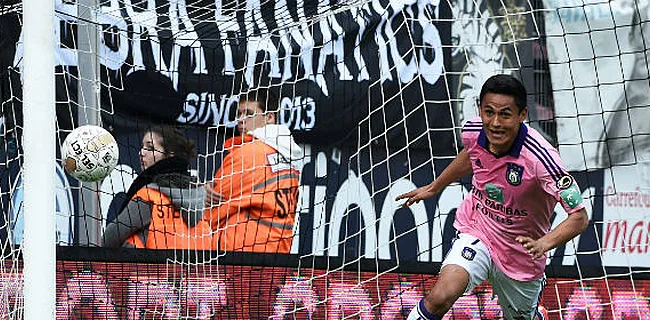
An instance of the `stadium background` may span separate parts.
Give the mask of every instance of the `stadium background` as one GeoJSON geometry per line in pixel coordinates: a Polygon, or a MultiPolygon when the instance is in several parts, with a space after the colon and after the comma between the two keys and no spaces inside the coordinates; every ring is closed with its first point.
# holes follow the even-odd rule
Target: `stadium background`
{"type": "MultiPolygon", "coordinates": [[[[365,284],[359,302],[369,291],[367,307],[380,302],[377,297],[390,301],[393,289],[405,310],[432,280],[455,232],[451,225],[455,208],[469,188],[467,179],[413,210],[395,210],[391,201],[394,195],[426,183],[442,171],[458,148],[455,128],[476,112],[474,99],[483,80],[494,70],[508,70],[519,75],[529,90],[529,123],[557,145],[590,204],[592,226],[571,245],[552,251],[546,276],[563,284],[555,292],[545,292],[545,303],[557,311],[560,303],[586,305],[596,300],[630,299],[630,308],[650,309],[636,298],[650,296],[650,281],[643,271],[650,267],[650,240],[648,164],[636,155],[648,152],[646,143],[637,144],[635,154],[611,164],[613,149],[600,137],[606,128],[584,124],[579,128],[598,138],[592,143],[580,143],[577,155],[572,138],[576,130],[564,119],[581,117],[581,98],[564,93],[562,47],[577,51],[581,40],[567,37],[562,44],[542,36],[574,25],[617,17],[623,27],[633,22],[634,12],[596,5],[557,11],[560,21],[541,11],[542,1],[517,1],[503,7],[497,2],[427,1],[384,2],[368,11],[363,21],[349,11],[340,11],[328,22],[339,24],[338,36],[327,35],[328,29],[316,24],[309,35],[315,47],[311,61],[293,56],[286,65],[273,65],[272,52],[265,49],[265,26],[282,26],[281,14],[271,6],[261,6],[250,21],[242,14],[225,31],[217,24],[198,20],[212,5],[198,2],[186,8],[190,20],[161,13],[159,25],[177,24],[191,36],[181,40],[161,27],[157,33],[161,45],[156,53],[148,39],[132,36],[145,28],[136,24],[125,4],[110,0],[103,5],[117,7],[123,18],[100,14],[100,23],[111,32],[104,36],[100,55],[106,57],[102,79],[102,121],[121,144],[120,168],[109,181],[129,180],[129,172],[139,170],[138,157],[141,131],[150,123],[164,122],[180,124],[206,157],[195,166],[198,177],[208,178],[218,164],[221,141],[232,133],[236,89],[259,81],[272,87],[282,97],[280,121],[290,127],[309,155],[302,171],[299,226],[291,257],[260,257],[240,255],[222,257],[225,266],[201,265],[210,282],[197,296],[167,309],[165,316],[175,318],[174,308],[214,314],[214,304],[230,310],[223,317],[262,318],[276,312],[285,287],[313,265],[329,284],[314,283],[314,294],[322,297],[325,290],[337,290],[328,282],[339,283],[346,293],[346,276],[365,284]],[[453,16],[514,13],[519,15],[477,22],[484,28],[452,25],[453,16]],[[512,45],[494,48],[478,45],[462,51],[464,42],[525,39],[512,45]],[[364,228],[364,222],[392,217],[392,227],[364,228]],[[405,22],[404,16],[409,17],[410,33],[392,27],[405,22]],[[493,32],[483,37],[471,32],[478,29],[493,32]],[[232,298],[229,290],[241,290],[243,296],[232,298]],[[382,268],[372,265],[375,257],[381,260],[382,268]],[[420,166],[434,158],[434,166],[420,166]],[[642,278],[630,287],[630,278],[642,278]],[[571,283],[572,278],[593,280],[571,283]],[[429,222],[414,228],[422,218],[429,222]],[[336,273],[339,267],[353,273],[336,273]],[[384,61],[375,52],[386,52],[384,61]],[[409,182],[395,184],[403,176],[409,182]],[[273,281],[264,282],[269,271],[273,281]],[[401,100],[388,98],[399,93],[401,100]],[[238,42],[229,39],[233,32],[238,42]]],[[[73,246],[59,248],[59,285],[65,295],[58,307],[89,305],[121,318],[141,304],[159,305],[168,291],[196,280],[191,277],[163,278],[157,275],[170,273],[168,259],[177,259],[177,252],[152,252],[140,257],[121,250],[107,253],[79,241],[77,188],[57,195],[58,243],[73,246]],[[135,292],[157,292],[140,300],[135,292]]],[[[19,159],[21,121],[20,60],[20,21],[16,15],[0,15],[0,63],[4,142],[1,151],[3,159],[19,159]]],[[[57,60],[57,119],[60,130],[76,127],[76,65],[73,15],[59,14],[57,60]]],[[[0,236],[2,243],[20,244],[22,190],[19,175],[20,161],[7,161],[1,169],[2,208],[0,236]]],[[[475,310],[468,318],[492,318],[494,303],[482,287],[477,294],[456,306],[456,311],[475,310]]],[[[103,202],[102,217],[110,219],[123,199],[116,187],[105,182],[101,187],[113,200],[103,202]]],[[[315,16],[320,8],[315,1],[287,2],[287,16],[315,16]]],[[[608,66],[621,73],[619,64],[634,65],[638,55],[634,51],[611,63],[601,62],[599,75],[607,74],[608,66]]],[[[583,50],[606,46],[635,47],[634,36],[620,38],[631,43],[609,42],[592,33],[592,43],[583,50]]],[[[313,310],[313,318],[336,315],[336,307],[347,304],[334,301],[313,310]]],[[[601,105],[629,93],[631,81],[623,81],[601,105]]],[[[56,1],[59,12],[74,12],[75,3],[56,1]]],[[[574,78],[591,75],[587,67],[573,66],[574,78]]],[[[76,186],[77,182],[59,172],[61,186],[76,186]]],[[[617,117],[601,112],[597,117],[607,125],[617,117]]],[[[297,38],[284,49],[302,52],[297,38]]],[[[603,307],[601,317],[614,317],[612,310],[603,307]]],[[[554,223],[564,216],[558,206],[554,223]]],[[[576,1],[553,1],[559,7],[576,1]]],[[[383,313],[373,309],[368,319],[383,313]]],[[[276,49],[284,45],[271,37],[276,49]]],[[[631,129],[646,135],[647,128],[631,129]]],[[[290,52],[275,51],[280,58],[290,52]]]]}

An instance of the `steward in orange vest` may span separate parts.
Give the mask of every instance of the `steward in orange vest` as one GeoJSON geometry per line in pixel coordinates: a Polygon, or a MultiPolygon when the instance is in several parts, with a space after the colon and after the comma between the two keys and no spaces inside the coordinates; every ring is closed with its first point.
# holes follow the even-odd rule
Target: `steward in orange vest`
{"type": "Polygon", "coordinates": [[[195,179],[188,174],[189,163],[180,157],[169,157],[159,161],[143,171],[134,181],[127,193],[128,201],[115,219],[107,224],[104,234],[104,246],[111,247],[124,247],[158,249],[181,249],[212,250],[213,240],[212,231],[208,222],[202,220],[204,200],[204,193],[202,188],[197,189],[195,179]]]}
{"type": "Polygon", "coordinates": [[[228,154],[224,157],[220,168],[215,175],[213,190],[222,196],[223,202],[207,209],[205,219],[210,221],[213,230],[218,231],[217,245],[219,250],[278,253],[290,253],[297,205],[300,172],[303,155],[302,149],[294,141],[288,128],[282,125],[269,124],[252,131],[246,135],[233,137],[224,143],[224,149],[228,154]]]}

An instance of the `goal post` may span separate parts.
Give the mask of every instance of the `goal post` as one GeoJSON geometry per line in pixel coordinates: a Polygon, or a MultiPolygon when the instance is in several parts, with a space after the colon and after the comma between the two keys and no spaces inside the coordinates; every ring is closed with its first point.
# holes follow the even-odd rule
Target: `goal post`
{"type": "MultiPolygon", "coordinates": [[[[78,126],[89,125],[101,125],[101,76],[100,57],[97,53],[99,48],[101,25],[97,25],[97,16],[98,0],[78,0],[77,42],[78,76],[77,80],[78,86],[76,103],[79,105],[76,122],[78,126]]],[[[77,244],[84,246],[101,246],[102,222],[99,194],[99,182],[82,182],[78,202],[86,208],[83,215],[78,218],[77,244]]]]}
{"type": "Polygon", "coordinates": [[[56,270],[55,265],[55,224],[54,213],[56,208],[54,183],[56,135],[55,124],[55,92],[54,69],[55,64],[54,49],[54,2],[27,0],[23,2],[23,41],[24,45],[23,84],[24,130],[23,134],[24,160],[23,178],[24,184],[24,239],[22,248],[24,289],[24,319],[55,319],[56,270]]]}

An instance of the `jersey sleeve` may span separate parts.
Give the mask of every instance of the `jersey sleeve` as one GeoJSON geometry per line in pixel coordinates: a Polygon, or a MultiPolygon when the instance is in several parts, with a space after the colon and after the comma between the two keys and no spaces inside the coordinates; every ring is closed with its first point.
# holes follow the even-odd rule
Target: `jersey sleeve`
{"type": "Polygon", "coordinates": [[[573,177],[567,172],[562,163],[558,153],[554,148],[540,148],[541,157],[536,167],[538,179],[544,191],[554,197],[563,207],[566,212],[570,214],[578,211],[584,208],[582,193],[573,177]]]}
{"type": "Polygon", "coordinates": [[[482,130],[482,122],[479,117],[475,117],[466,121],[462,128],[461,133],[462,142],[465,149],[468,150],[477,143],[478,136],[482,130]]]}

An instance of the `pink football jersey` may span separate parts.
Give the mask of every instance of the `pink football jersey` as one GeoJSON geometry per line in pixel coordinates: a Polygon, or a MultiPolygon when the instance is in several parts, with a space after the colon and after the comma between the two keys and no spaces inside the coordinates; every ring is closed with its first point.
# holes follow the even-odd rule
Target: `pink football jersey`
{"type": "Polygon", "coordinates": [[[521,244],[515,241],[516,236],[527,236],[537,240],[550,230],[550,218],[558,201],[562,204],[565,210],[570,214],[583,208],[581,193],[573,178],[564,168],[558,153],[537,131],[523,124],[513,145],[508,153],[498,157],[488,151],[488,143],[480,117],[467,120],[462,130],[462,139],[465,149],[469,155],[473,170],[472,189],[465,198],[457,211],[454,225],[459,232],[470,234],[484,242],[488,248],[493,260],[502,272],[515,280],[528,281],[542,278],[547,259],[533,260],[521,244]]]}

